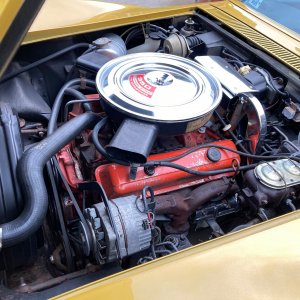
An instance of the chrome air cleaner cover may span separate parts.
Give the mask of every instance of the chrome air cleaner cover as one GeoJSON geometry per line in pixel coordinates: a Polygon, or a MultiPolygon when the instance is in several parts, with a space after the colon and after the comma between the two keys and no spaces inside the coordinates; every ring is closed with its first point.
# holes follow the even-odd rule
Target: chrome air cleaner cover
{"type": "Polygon", "coordinates": [[[99,71],[97,75],[96,82],[98,90],[102,98],[103,107],[112,118],[118,121],[128,117],[152,123],[158,124],[160,134],[177,134],[194,130],[204,125],[209,119],[214,110],[220,103],[222,96],[222,91],[221,86],[217,79],[204,68],[193,61],[185,58],[168,54],[156,53],[137,53],[123,56],[112,60],[104,65],[99,71]]]}

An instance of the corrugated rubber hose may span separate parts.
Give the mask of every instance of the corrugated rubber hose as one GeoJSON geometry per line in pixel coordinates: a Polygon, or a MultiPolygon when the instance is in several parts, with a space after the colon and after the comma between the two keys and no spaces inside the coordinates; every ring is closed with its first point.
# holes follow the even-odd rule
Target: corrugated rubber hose
{"type": "Polygon", "coordinates": [[[43,170],[45,165],[50,158],[85,129],[94,126],[100,117],[91,112],[87,112],[74,118],[60,127],[49,136],[31,148],[25,151],[18,164],[17,171],[23,195],[25,199],[25,206],[22,212],[17,218],[10,222],[1,225],[2,237],[2,247],[9,247],[19,243],[25,240],[40,228],[46,215],[48,207],[48,195],[43,175],[43,170]]]}

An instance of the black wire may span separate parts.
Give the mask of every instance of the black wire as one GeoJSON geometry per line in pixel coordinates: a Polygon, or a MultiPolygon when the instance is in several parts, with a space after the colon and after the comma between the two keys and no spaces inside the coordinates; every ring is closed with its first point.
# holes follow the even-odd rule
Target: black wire
{"type": "MultiPolygon", "coordinates": [[[[232,138],[235,142],[237,146],[241,148],[244,152],[249,153],[249,152],[240,142],[239,144],[239,139],[237,137],[230,128],[229,130],[226,131],[230,134],[232,138]]],[[[226,124],[227,125],[226,123],[221,116],[217,111],[214,111],[214,113],[225,128],[226,124]]]]}
{"type": "MultiPolygon", "coordinates": [[[[56,125],[59,113],[63,99],[64,94],[67,89],[77,84],[81,84],[83,82],[90,85],[95,85],[94,81],[88,80],[79,79],[75,79],[68,82],[62,87],[57,96],[54,102],[52,109],[52,111],[48,125],[47,134],[49,136],[55,131],[56,127],[56,125]]],[[[58,175],[59,171],[59,167],[58,165],[55,169],[53,165],[56,165],[56,158],[52,158],[47,164],[47,171],[50,177],[53,176],[53,177],[58,175]]],[[[82,94],[80,93],[81,95],[77,94],[77,91],[72,89],[72,93],[74,92],[76,96],[81,96],[82,94]]]]}
{"type": "MultiPolygon", "coordinates": [[[[170,160],[176,160],[189,154],[201,148],[213,147],[216,145],[210,144],[206,145],[200,145],[193,148],[178,156],[167,159],[163,161],[151,161],[141,165],[142,167],[155,166],[165,166],[177,169],[193,175],[202,176],[208,176],[230,172],[236,171],[232,168],[208,171],[198,171],[190,169],[178,164],[167,162],[170,160]]],[[[93,130],[92,135],[92,139],[95,146],[98,151],[108,160],[119,164],[129,166],[127,165],[131,165],[127,162],[122,161],[115,158],[108,154],[106,150],[99,141],[98,136],[100,130],[103,129],[107,122],[107,116],[101,120],[101,121],[97,123],[93,130]]],[[[247,170],[255,167],[256,165],[244,166],[240,167],[240,170],[247,170]]],[[[224,147],[225,150],[234,150],[230,148],[224,147]]],[[[240,153],[244,153],[239,151],[238,151],[240,153]]]]}
{"type": "MultiPolygon", "coordinates": [[[[271,86],[274,90],[282,96],[284,97],[288,97],[289,95],[289,93],[287,92],[283,92],[278,89],[274,84],[273,82],[273,78],[271,74],[265,69],[261,67],[257,66],[256,69],[256,71],[264,77],[267,83],[267,85],[271,86]],[[265,75],[264,73],[265,71],[265,75]]],[[[256,66],[253,64],[248,64],[254,66],[256,66]]]]}
{"type": "Polygon", "coordinates": [[[256,160],[263,159],[263,160],[270,159],[293,159],[298,162],[300,162],[300,158],[296,157],[292,157],[285,155],[274,155],[266,157],[266,156],[247,153],[227,147],[225,146],[213,144],[203,144],[194,147],[179,155],[164,160],[156,161],[151,161],[147,163],[146,164],[158,162],[168,162],[180,159],[200,149],[212,147],[221,149],[226,150],[249,158],[258,159],[256,160]]]}
{"type": "Polygon", "coordinates": [[[68,121],[67,120],[69,110],[69,106],[73,104],[82,103],[90,103],[94,102],[98,103],[99,101],[99,99],[84,99],[86,100],[80,99],[82,100],[71,100],[66,103],[64,109],[64,122],[68,121]]]}
{"type": "Polygon", "coordinates": [[[1,84],[15,77],[36,67],[47,62],[48,61],[58,57],[66,53],[76,49],[79,48],[87,48],[91,45],[87,43],[80,43],[78,44],[72,45],[68,47],[54,53],[37,61],[32,63],[13,72],[3,77],[4,78],[0,81],[0,85],[1,84]]]}
{"type": "MultiPolygon", "coordinates": [[[[68,88],[65,90],[65,94],[67,94],[73,96],[77,99],[83,100],[87,100],[84,94],[80,92],[73,88],[68,88]]],[[[83,102],[83,106],[85,111],[92,111],[92,107],[90,103],[88,102],[83,102]]]]}
{"type": "Polygon", "coordinates": [[[158,30],[158,31],[162,31],[164,34],[168,35],[169,34],[168,30],[165,29],[159,26],[154,24],[150,24],[150,29],[152,27],[158,30]]]}
{"type": "MultiPolygon", "coordinates": [[[[245,64],[250,66],[255,67],[259,69],[262,69],[266,74],[269,78],[269,82],[271,86],[276,92],[285,97],[288,97],[289,95],[289,93],[287,92],[283,92],[278,89],[274,84],[273,82],[273,78],[270,72],[264,68],[258,65],[251,63],[243,61],[241,61],[237,58],[230,60],[226,60],[229,62],[241,63],[245,65],[245,64]]],[[[263,77],[264,75],[260,73],[263,77]]],[[[230,55],[233,57],[235,56],[230,55]]]]}
{"type": "Polygon", "coordinates": [[[232,58],[237,63],[239,67],[243,67],[243,65],[242,61],[233,55],[228,53],[224,50],[221,52],[226,56],[232,58]]]}
{"type": "Polygon", "coordinates": [[[144,206],[144,212],[153,212],[155,207],[154,191],[153,191],[152,187],[148,186],[144,186],[143,190],[142,191],[142,199],[144,206]],[[149,192],[150,196],[149,204],[147,204],[147,192],[149,192]],[[151,205],[154,205],[153,209],[150,208],[151,205]]]}
{"type": "MultiPolygon", "coordinates": [[[[132,29],[132,31],[129,31],[125,40],[125,44],[127,45],[131,40],[133,38],[138,34],[144,33],[143,27],[139,28],[135,26],[132,29]]],[[[169,34],[169,32],[163,28],[159,26],[152,24],[150,24],[150,30],[156,29],[154,30],[157,31],[162,31],[165,36],[166,39],[169,34]]]]}
{"type": "Polygon", "coordinates": [[[150,256],[146,256],[141,258],[140,258],[137,263],[137,265],[140,265],[149,261],[152,261],[154,258],[150,256]]]}
{"type": "Polygon", "coordinates": [[[135,29],[128,34],[124,42],[125,42],[126,45],[130,42],[132,38],[139,34],[142,34],[143,32],[144,31],[140,28],[141,29],[135,29]]]}
{"type": "MultiPolygon", "coordinates": [[[[92,87],[92,86],[85,85],[85,86],[78,85],[71,86],[72,89],[79,90],[84,90],[85,92],[89,92],[91,94],[97,94],[98,92],[95,86],[92,87]]],[[[82,83],[84,85],[85,83],[85,78],[83,78],[82,83]]],[[[79,78],[75,78],[73,79],[77,79],[79,78]]],[[[93,83],[94,85],[94,80],[93,83]]]]}
{"type": "Polygon", "coordinates": [[[169,255],[167,254],[172,254],[172,251],[168,250],[164,249],[166,250],[155,250],[155,254],[164,254],[169,255]]]}
{"type": "Polygon", "coordinates": [[[57,121],[63,100],[64,94],[65,94],[65,90],[74,86],[79,85],[83,83],[90,86],[95,86],[95,82],[91,80],[81,78],[77,78],[67,82],[67,83],[63,85],[56,97],[53,104],[51,113],[48,125],[47,134],[48,136],[52,134],[56,128],[57,124],[57,121]]]}
{"type": "Polygon", "coordinates": [[[240,172],[240,162],[236,159],[232,161],[232,166],[234,169],[235,167],[235,172],[233,176],[231,177],[229,181],[226,189],[224,193],[223,191],[218,197],[214,199],[215,202],[224,199],[230,192],[233,185],[236,184],[236,178],[237,176],[240,172]],[[234,167],[234,166],[234,162],[235,162],[238,164],[234,167]]]}
{"type": "MultiPolygon", "coordinates": [[[[169,162],[172,161],[177,160],[190,154],[199,149],[213,147],[229,151],[249,158],[266,160],[267,159],[275,159],[284,158],[293,159],[300,162],[300,158],[280,155],[275,155],[266,157],[261,155],[256,155],[240,151],[224,146],[212,144],[203,144],[192,148],[181,154],[177,156],[168,159],[157,161],[150,161],[139,166],[144,167],[163,166],[177,169],[193,175],[200,176],[208,176],[221,174],[229,172],[233,172],[236,170],[233,168],[229,168],[217,170],[205,171],[198,171],[190,169],[178,164],[169,162]]],[[[97,123],[93,130],[92,135],[92,139],[95,146],[98,151],[108,160],[119,164],[128,166],[130,162],[125,162],[117,159],[108,154],[104,147],[103,147],[99,141],[98,136],[100,130],[103,129],[107,122],[107,116],[101,120],[101,121],[97,123]]],[[[239,170],[242,171],[252,169],[258,164],[253,164],[251,165],[241,166],[239,170]]]]}
{"type": "Polygon", "coordinates": [[[136,25],[134,26],[129,28],[123,32],[120,36],[122,38],[128,34],[133,30],[140,27],[140,25],[136,25]]]}
{"type": "MultiPolygon", "coordinates": [[[[191,169],[175,163],[160,161],[150,161],[143,165],[144,167],[147,166],[151,167],[156,166],[161,166],[173,168],[188,173],[192,175],[201,176],[210,176],[222,174],[229,172],[235,172],[235,168],[226,168],[217,170],[203,171],[199,171],[191,169]]],[[[254,168],[258,165],[256,164],[252,164],[250,165],[242,166],[238,169],[241,171],[249,170],[254,168]]]]}
{"type": "Polygon", "coordinates": [[[165,246],[163,247],[170,246],[172,248],[173,248],[174,251],[177,252],[179,251],[175,244],[169,241],[166,241],[159,243],[155,245],[156,247],[165,246]]]}
{"type": "Polygon", "coordinates": [[[52,158],[52,161],[54,164],[63,184],[65,187],[75,209],[78,216],[79,216],[80,220],[85,228],[88,240],[87,242],[90,243],[92,243],[92,235],[88,224],[82,212],[71,188],[63,174],[60,167],[58,162],[56,158],[52,158]]]}
{"type": "Polygon", "coordinates": [[[57,188],[57,184],[55,180],[54,175],[52,171],[51,164],[48,162],[46,166],[47,170],[48,170],[49,178],[52,190],[54,201],[54,206],[56,206],[56,211],[58,219],[59,224],[61,229],[61,237],[63,241],[64,245],[65,254],[67,267],[68,271],[70,272],[74,271],[75,268],[74,263],[72,257],[72,252],[69,239],[67,229],[64,220],[63,213],[60,201],[59,193],[57,188]]]}
{"type": "MultiPolygon", "coordinates": [[[[157,161],[150,161],[139,166],[146,167],[163,166],[177,169],[193,175],[200,176],[208,176],[226,173],[229,172],[233,172],[236,170],[233,168],[229,168],[217,170],[205,171],[199,171],[187,168],[179,164],[173,163],[171,161],[177,160],[186,156],[200,149],[206,148],[213,147],[229,151],[249,158],[266,160],[267,159],[277,159],[281,158],[292,159],[300,163],[300,158],[295,157],[291,157],[284,155],[273,155],[268,157],[261,155],[257,155],[240,151],[224,146],[213,144],[203,144],[194,147],[181,154],[180,155],[163,160],[157,161]]],[[[106,117],[97,123],[93,130],[92,135],[92,139],[94,144],[96,148],[107,160],[120,164],[128,166],[130,162],[125,162],[117,159],[108,154],[106,150],[99,141],[98,136],[99,132],[103,129],[107,122],[108,118],[106,117]]],[[[254,168],[258,164],[253,164],[251,165],[241,166],[239,170],[241,171],[248,170],[254,168]]]]}
{"type": "MultiPolygon", "coordinates": [[[[225,146],[210,144],[200,145],[193,148],[175,157],[169,158],[172,160],[176,160],[194,152],[194,151],[202,148],[213,147],[218,148],[232,152],[246,157],[265,160],[268,159],[287,159],[294,160],[300,163],[300,158],[296,157],[287,156],[281,155],[274,155],[266,157],[267,156],[257,155],[251,154],[232,149],[225,146]]],[[[193,175],[200,176],[209,176],[221,174],[229,172],[235,172],[235,168],[227,168],[218,170],[204,171],[199,171],[187,168],[179,164],[170,162],[166,161],[150,161],[143,165],[144,167],[148,167],[163,166],[177,169],[193,175]]],[[[240,166],[238,170],[243,171],[255,168],[258,164],[250,164],[252,165],[240,166]]]]}
{"type": "MultiPolygon", "coordinates": [[[[96,183],[102,199],[106,209],[107,214],[109,218],[111,225],[116,237],[116,239],[115,243],[117,252],[117,256],[119,260],[122,258],[121,255],[121,243],[119,234],[117,228],[117,224],[116,224],[114,216],[109,204],[110,202],[108,199],[108,198],[104,189],[101,184],[97,183],[96,183]]],[[[112,200],[111,203],[115,204],[112,200]]]]}

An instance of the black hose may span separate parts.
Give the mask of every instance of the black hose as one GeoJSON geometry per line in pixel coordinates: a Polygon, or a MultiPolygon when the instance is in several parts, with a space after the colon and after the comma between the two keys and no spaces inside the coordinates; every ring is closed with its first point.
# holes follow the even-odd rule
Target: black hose
{"type": "Polygon", "coordinates": [[[63,120],[65,122],[66,122],[68,118],[69,108],[71,105],[75,104],[90,103],[90,104],[94,102],[95,103],[99,103],[99,99],[90,99],[84,98],[86,99],[78,100],[71,100],[66,103],[64,108],[63,117],[64,115],[63,120]]]}
{"type": "MultiPolygon", "coordinates": [[[[271,87],[278,93],[282,96],[284,97],[288,97],[290,93],[279,90],[276,86],[275,86],[273,82],[273,78],[269,72],[265,69],[262,68],[258,66],[255,67],[255,69],[256,71],[265,78],[267,85],[271,87]]],[[[254,66],[256,65],[253,64],[248,64],[254,66]]]]}
{"type": "Polygon", "coordinates": [[[102,120],[97,123],[92,132],[92,140],[98,152],[101,154],[108,160],[121,165],[129,166],[130,164],[129,162],[123,161],[115,158],[111,156],[101,144],[98,137],[99,132],[104,128],[107,123],[108,119],[107,117],[104,117],[102,120]]]}
{"type": "Polygon", "coordinates": [[[57,129],[53,134],[26,151],[18,162],[18,173],[23,195],[26,200],[24,209],[18,217],[12,221],[1,225],[2,231],[2,243],[3,247],[10,247],[23,241],[37,231],[42,224],[46,215],[48,207],[48,195],[43,175],[43,170],[46,163],[51,157],[72,140],[83,130],[95,124],[99,117],[95,113],[88,112],[74,118],[57,129]]]}
{"type": "MultiPolygon", "coordinates": [[[[229,172],[233,172],[236,170],[233,168],[229,168],[217,170],[207,171],[199,171],[187,168],[181,165],[174,163],[168,161],[177,160],[187,155],[192,153],[197,150],[203,148],[213,147],[229,151],[249,158],[265,160],[276,159],[287,159],[294,160],[300,163],[300,159],[299,157],[280,155],[265,156],[246,153],[224,146],[212,144],[205,144],[199,145],[194,147],[187,151],[175,157],[170,158],[163,161],[150,161],[143,165],[144,167],[148,167],[163,166],[172,168],[180,170],[193,175],[200,176],[210,176],[229,172]]],[[[258,164],[250,164],[252,165],[240,166],[238,171],[243,171],[255,168],[258,164]]]]}
{"type": "MultiPolygon", "coordinates": [[[[139,26],[135,26],[130,29],[132,29],[131,31],[127,31],[122,34],[122,36],[123,36],[128,33],[128,34],[124,42],[125,42],[126,45],[134,38],[139,34],[144,34],[145,32],[143,25],[139,28],[139,26]]],[[[152,24],[150,24],[150,30],[159,31],[161,31],[164,35],[166,39],[169,34],[168,30],[165,29],[159,26],[152,24]]]]}
{"type": "MultiPolygon", "coordinates": [[[[188,173],[192,175],[201,176],[210,176],[227,173],[228,172],[235,172],[235,168],[226,168],[217,170],[205,171],[199,171],[191,169],[175,163],[162,161],[150,161],[143,165],[145,167],[150,167],[161,166],[173,168],[188,173]]],[[[238,171],[243,171],[255,168],[258,164],[252,164],[250,165],[240,166],[238,171]]]]}
{"type": "Polygon", "coordinates": [[[233,55],[229,53],[227,53],[224,49],[222,52],[225,56],[229,57],[235,61],[235,62],[240,68],[244,66],[245,65],[241,62],[242,61],[233,55]]]}
{"type": "Polygon", "coordinates": [[[124,42],[126,46],[134,37],[135,37],[139,34],[143,34],[143,32],[142,28],[138,29],[135,29],[130,32],[129,33],[126,38],[124,42]]]}
{"type": "MultiPolygon", "coordinates": [[[[227,168],[218,170],[206,171],[199,171],[187,168],[179,164],[173,163],[169,161],[177,160],[190,154],[199,149],[213,147],[229,151],[246,157],[265,160],[268,159],[273,159],[286,158],[295,160],[300,162],[300,158],[281,155],[269,156],[256,155],[240,151],[224,146],[212,144],[203,144],[194,147],[179,155],[168,159],[157,161],[150,161],[140,166],[144,167],[148,167],[163,166],[177,169],[193,175],[200,176],[209,176],[221,174],[229,172],[235,172],[235,168],[227,168]]],[[[94,144],[96,148],[106,159],[115,163],[128,166],[131,165],[127,162],[119,160],[115,158],[108,154],[106,150],[99,141],[98,136],[99,133],[104,127],[107,123],[108,118],[106,117],[97,123],[93,130],[92,135],[92,139],[94,144]]],[[[252,165],[241,166],[238,170],[243,171],[255,168],[258,164],[250,164],[252,165]]]]}
{"type": "Polygon", "coordinates": [[[203,42],[201,38],[200,39],[201,34],[198,35],[186,37],[186,39],[188,43],[190,49],[191,49],[202,44],[203,42]]]}
{"type": "Polygon", "coordinates": [[[17,76],[22,73],[26,72],[38,66],[47,62],[48,61],[58,57],[66,53],[79,48],[87,48],[91,45],[87,43],[80,43],[78,44],[72,45],[68,47],[54,53],[37,61],[32,63],[13,72],[3,77],[4,78],[0,81],[0,85],[1,84],[17,76]]]}
{"type": "Polygon", "coordinates": [[[279,90],[273,83],[273,78],[270,72],[267,70],[258,65],[251,63],[243,61],[241,61],[236,58],[235,59],[229,60],[226,61],[228,62],[232,62],[237,63],[237,62],[241,63],[245,65],[248,65],[257,69],[255,70],[262,75],[265,79],[267,83],[267,85],[271,86],[274,90],[282,96],[284,97],[288,97],[290,93],[279,90]],[[263,70],[266,74],[264,74],[259,70],[263,70]]]}
{"type": "Polygon", "coordinates": [[[256,155],[236,150],[225,146],[213,144],[204,144],[193,147],[181,154],[177,156],[171,157],[167,159],[158,161],[151,161],[145,164],[158,162],[167,162],[177,160],[182,158],[200,149],[212,147],[221,149],[229,151],[240,155],[245,157],[252,158],[258,160],[264,160],[289,159],[294,160],[298,162],[300,162],[300,158],[298,157],[291,156],[285,155],[272,155],[266,156],[260,155],[256,155]]]}
{"type": "Polygon", "coordinates": [[[97,123],[94,128],[92,134],[92,139],[95,146],[98,152],[102,155],[108,160],[110,161],[112,158],[107,152],[105,148],[103,147],[99,141],[98,136],[99,132],[104,128],[107,123],[108,119],[109,118],[105,117],[97,123]]]}
{"type": "Polygon", "coordinates": [[[73,79],[65,84],[60,90],[55,99],[52,109],[52,111],[48,125],[47,136],[51,135],[54,131],[56,129],[57,121],[61,107],[61,106],[65,92],[67,89],[76,85],[83,83],[85,84],[94,86],[95,82],[91,80],[85,79],[73,79]]]}
{"type": "MultiPolygon", "coordinates": [[[[243,145],[239,143],[239,139],[237,137],[230,128],[228,131],[227,129],[227,131],[231,136],[234,141],[238,147],[240,147],[244,152],[249,153],[249,152],[243,145]]],[[[221,116],[217,111],[214,111],[214,113],[217,117],[221,123],[224,128],[227,124],[226,123],[221,116]]]]}
{"type": "Polygon", "coordinates": [[[169,34],[169,31],[157,25],[151,24],[150,23],[150,28],[153,27],[151,28],[157,29],[157,30],[162,32],[167,35],[169,34]]]}
{"type": "MultiPolygon", "coordinates": [[[[65,90],[65,94],[73,96],[77,99],[82,100],[87,100],[84,94],[80,92],[73,88],[68,88],[65,90]]],[[[85,111],[92,111],[92,107],[90,103],[86,102],[84,102],[83,105],[85,111]]]]}

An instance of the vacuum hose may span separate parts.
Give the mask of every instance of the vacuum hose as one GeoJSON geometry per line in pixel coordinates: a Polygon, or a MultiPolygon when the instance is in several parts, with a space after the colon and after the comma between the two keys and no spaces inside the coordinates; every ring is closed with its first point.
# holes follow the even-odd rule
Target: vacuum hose
{"type": "Polygon", "coordinates": [[[2,247],[10,247],[23,241],[37,231],[42,224],[46,215],[48,207],[48,195],[43,175],[43,170],[47,161],[85,129],[94,125],[100,117],[91,112],[87,112],[74,118],[60,127],[49,136],[25,152],[18,163],[17,171],[23,195],[26,200],[24,209],[18,217],[12,221],[1,225],[0,234],[2,230],[2,247]]]}

